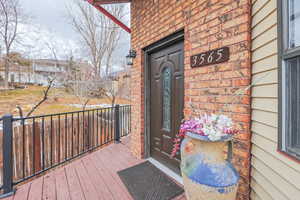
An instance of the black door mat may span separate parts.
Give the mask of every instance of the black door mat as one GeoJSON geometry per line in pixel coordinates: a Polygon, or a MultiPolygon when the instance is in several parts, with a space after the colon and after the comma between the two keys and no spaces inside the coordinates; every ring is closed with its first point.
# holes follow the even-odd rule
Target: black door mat
{"type": "Polygon", "coordinates": [[[183,189],[179,186],[172,180],[160,170],[148,161],[140,164],[126,169],[118,172],[118,174],[132,196],[136,200],[170,200],[174,198],[183,193],[183,189]]]}

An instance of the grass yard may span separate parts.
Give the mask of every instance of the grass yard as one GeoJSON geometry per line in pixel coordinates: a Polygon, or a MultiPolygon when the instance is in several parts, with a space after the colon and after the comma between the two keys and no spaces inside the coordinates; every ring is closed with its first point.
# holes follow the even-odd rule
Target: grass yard
{"type": "MultiPolygon", "coordinates": [[[[38,103],[43,97],[43,91],[45,88],[41,86],[29,86],[25,89],[19,89],[7,91],[0,91],[0,118],[3,114],[10,113],[16,115],[20,115],[16,107],[18,104],[22,109],[25,116],[29,112],[32,107],[38,103]]],[[[31,115],[38,115],[56,113],[75,111],[82,110],[82,108],[78,107],[71,106],[68,104],[82,104],[79,99],[75,96],[67,93],[63,89],[51,88],[48,96],[48,100],[47,100],[31,115]]],[[[100,99],[94,98],[96,99],[90,99],[88,105],[105,104],[110,104],[109,99],[100,99]]],[[[117,103],[122,104],[129,104],[129,100],[117,99],[117,103]]]]}

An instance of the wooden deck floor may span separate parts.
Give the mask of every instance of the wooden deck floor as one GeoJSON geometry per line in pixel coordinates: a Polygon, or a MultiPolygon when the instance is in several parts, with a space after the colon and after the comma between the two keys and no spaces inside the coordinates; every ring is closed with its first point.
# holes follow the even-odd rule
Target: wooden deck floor
{"type": "MultiPolygon", "coordinates": [[[[127,168],[145,161],[143,160],[137,159],[131,155],[127,146],[128,138],[125,138],[121,144],[112,144],[97,151],[86,155],[62,167],[56,169],[50,172],[45,175],[18,187],[15,195],[11,197],[6,198],[6,200],[57,200],[95,200],[99,199],[104,200],[128,200],[132,198],[118,176],[117,171],[127,168]]],[[[183,195],[176,198],[176,200],[185,200],[184,195],[183,195]]]]}

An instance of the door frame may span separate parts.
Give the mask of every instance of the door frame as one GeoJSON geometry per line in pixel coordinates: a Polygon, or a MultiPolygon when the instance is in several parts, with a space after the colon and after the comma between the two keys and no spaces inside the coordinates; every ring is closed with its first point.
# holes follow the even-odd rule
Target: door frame
{"type": "MultiPolygon", "coordinates": [[[[144,109],[144,157],[149,159],[150,155],[150,147],[151,149],[150,143],[151,139],[150,138],[151,131],[150,122],[150,111],[151,113],[150,104],[150,83],[151,85],[150,79],[151,74],[149,69],[150,65],[150,55],[153,53],[172,45],[179,42],[184,42],[184,31],[183,29],[181,30],[176,32],[150,45],[144,48],[143,47],[144,57],[144,109]]],[[[184,75],[183,77],[183,82],[184,80],[184,75]]]]}

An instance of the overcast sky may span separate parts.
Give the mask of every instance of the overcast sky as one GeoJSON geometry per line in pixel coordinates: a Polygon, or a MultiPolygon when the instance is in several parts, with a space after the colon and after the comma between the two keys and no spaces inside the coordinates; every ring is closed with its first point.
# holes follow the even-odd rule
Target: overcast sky
{"type": "Polygon", "coordinates": [[[67,22],[66,15],[67,17],[66,3],[70,2],[70,0],[20,0],[21,3],[26,13],[28,13],[33,16],[33,21],[38,24],[39,24],[43,27],[48,29],[49,31],[53,31],[57,33],[60,37],[68,38],[70,37],[75,39],[75,35],[71,26],[67,22]]]}
{"type": "MultiPolygon", "coordinates": [[[[19,0],[22,6],[26,13],[33,17],[33,23],[43,33],[43,37],[47,38],[47,35],[55,36],[59,41],[65,40],[70,42],[67,43],[73,43],[69,46],[73,46],[77,43],[78,35],[74,31],[71,26],[67,21],[67,12],[66,5],[72,1],[70,0],[19,0]]],[[[129,49],[129,35],[123,31],[122,36],[121,42],[122,48],[117,48],[119,49],[118,56],[123,56],[125,57],[129,49]]],[[[128,16],[125,23],[129,24],[129,16],[128,16]]]]}

